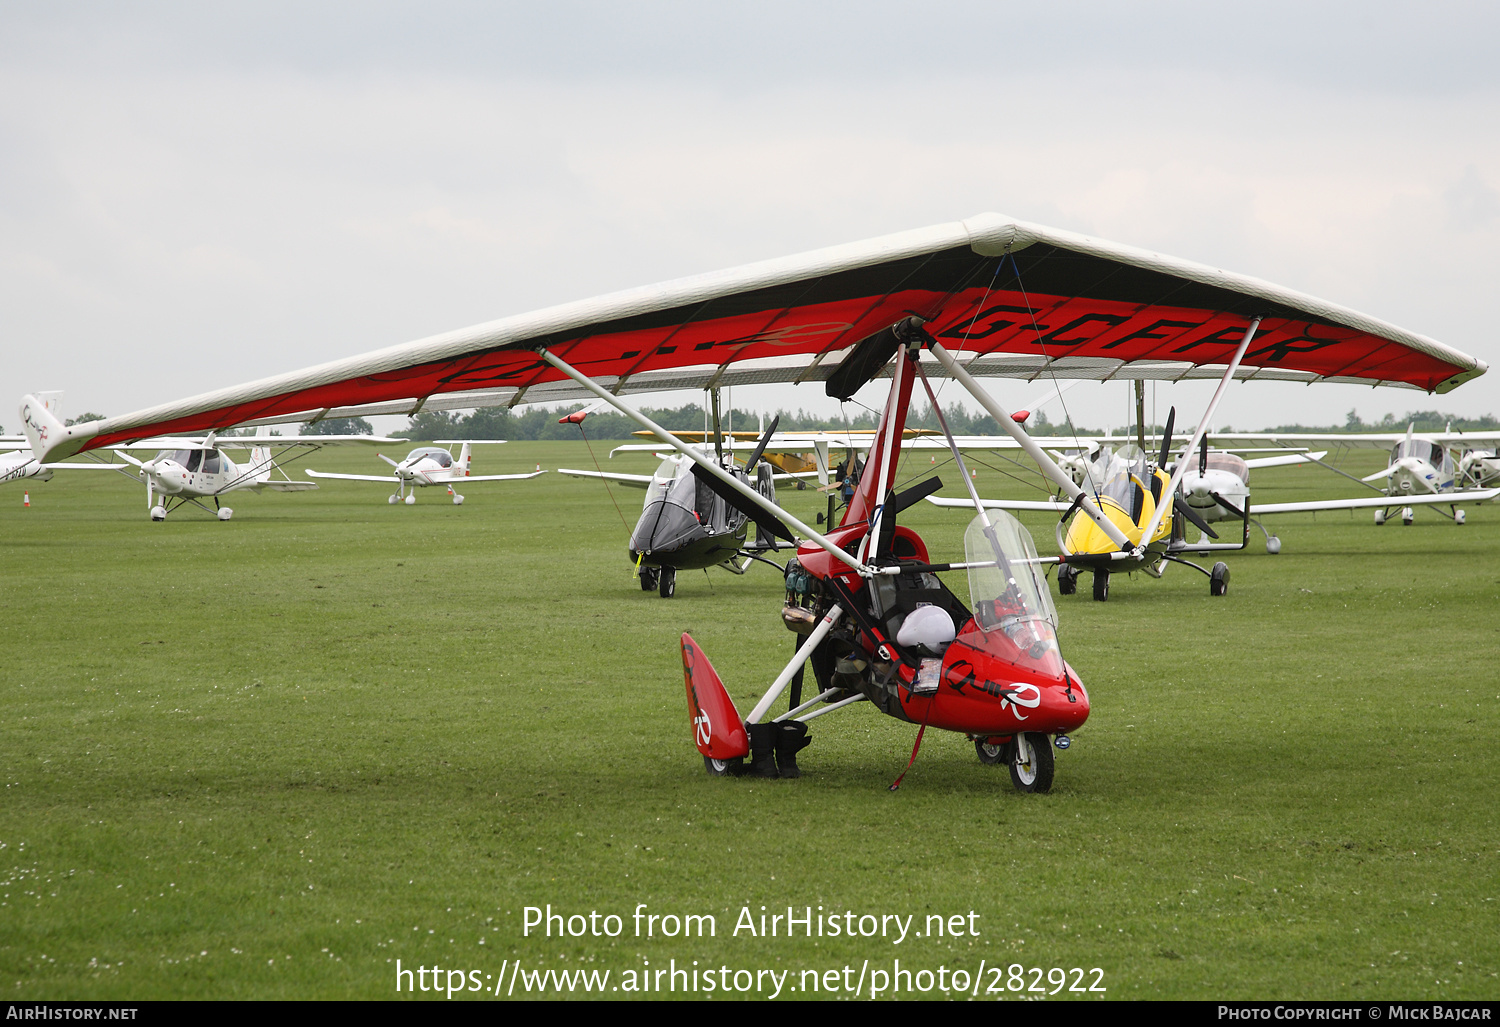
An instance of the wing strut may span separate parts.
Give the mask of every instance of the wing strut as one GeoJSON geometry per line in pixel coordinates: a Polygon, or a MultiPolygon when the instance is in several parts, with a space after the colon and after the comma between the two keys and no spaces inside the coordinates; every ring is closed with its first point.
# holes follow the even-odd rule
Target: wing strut
{"type": "Polygon", "coordinates": [[[861,575],[868,575],[867,569],[860,561],[777,505],[769,501],[694,448],[689,446],[639,412],[619,397],[610,393],[547,349],[543,348],[537,351],[544,359],[614,408],[637,422],[713,476],[764,510],[778,518],[804,537],[818,545],[861,575]]]}
{"type": "Polygon", "coordinates": [[[959,382],[1021,447],[1044,474],[1056,484],[1072,502],[1079,503],[1082,509],[1121,550],[1111,556],[1115,559],[1138,558],[1134,553],[1135,547],[1123,533],[1057,464],[968,373],[939,342],[932,340],[927,343],[928,348],[953,378],[959,382]]]}

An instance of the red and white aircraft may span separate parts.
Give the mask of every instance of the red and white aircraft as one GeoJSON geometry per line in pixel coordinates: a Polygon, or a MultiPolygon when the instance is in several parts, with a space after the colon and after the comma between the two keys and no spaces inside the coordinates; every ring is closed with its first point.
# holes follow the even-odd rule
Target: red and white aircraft
{"type": "MultiPolygon", "coordinates": [[[[693,739],[712,772],[730,771],[748,755],[755,775],[795,774],[809,719],[865,700],[897,720],[967,734],[983,762],[1008,764],[1017,789],[1045,792],[1053,779],[1053,749],[1087,720],[1091,695],[1063,657],[1041,567],[1069,557],[1037,557],[1026,531],[1000,513],[993,520],[971,488],[975,512],[959,562],[934,562],[916,532],[896,522],[902,510],[941,486],[934,478],[900,492],[902,431],[916,382],[929,395],[931,377],[950,376],[985,408],[1059,489],[1119,549],[1087,557],[1128,571],[1160,556],[1130,539],[977,382],[980,375],[1219,380],[1219,385],[1186,449],[1195,452],[1230,379],[1243,378],[1388,384],[1444,393],[1488,370],[1481,360],[1389,323],[1261,280],[1052,228],[991,215],[551,307],[74,428],[50,440],[42,456],[49,460],[161,432],[205,431],[269,417],[346,416],[384,405],[413,410],[442,393],[450,404],[473,406],[476,392],[499,404],[598,397],[694,462],[701,481],[797,548],[797,571],[787,570],[793,617],[778,594],[776,616],[806,640],[750,713],[742,719],[699,646],[686,635],[680,639],[693,739]],[[777,381],[822,381],[828,394],[847,401],[860,386],[886,376],[892,385],[864,474],[840,526],[822,535],[631,406],[627,394],[777,381]],[[770,708],[810,658],[821,691],[774,719],[770,708]],[[939,574],[970,570],[967,600],[945,586],[939,574]]],[[[1163,502],[1138,538],[1152,541],[1172,504],[1163,502]]],[[[1187,467],[1182,461],[1162,492],[1174,496],[1187,467]]],[[[950,439],[950,451],[966,482],[962,456],[950,439]]]]}
{"type": "Polygon", "coordinates": [[[420,487],[445,486],[455,505],[461,505],[466,498],[452,487],[456,484],[532,478],[547,472],[539,469],[533,472],[497,475],[471,475],[470,470],[472,454],[471,446],[475,444],[503,444],[504,440],[437,440],[448,445],[461,444],[460,456],[455,460],[450,450],[437,445],[415,447],[399,462],[382,454],[376,455],[393,467],[393,474],[382,476],[319,472],[309,468],[304,472],[311,478],[336,479],[396,483],[397,491],[388,497],[388,503],[394,504],[404,501],[408,506],[416,503],[415,490],[420,487]]]}

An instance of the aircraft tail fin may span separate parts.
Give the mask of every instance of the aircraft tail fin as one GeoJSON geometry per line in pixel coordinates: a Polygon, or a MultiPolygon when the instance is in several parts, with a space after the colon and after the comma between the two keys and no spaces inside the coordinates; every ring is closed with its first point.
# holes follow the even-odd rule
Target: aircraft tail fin
{"type": "Polygon", "coordinates": [[[745,727],[723,685],[707,657],[687,632],[680,637],[688,709],[695,743],[705,757],[717,760],[728,760],[741,758],[749,754],[749,740],[745,727]]]}
{"type": "Polygon", "coordinates": [[[457,462],[460,471],[463,476],[469,476],[472,453],[470,442],[464,442],[457,462]]]}
{"type": "Polygon", "coordinates": [[[265,446],[256,446],[251,448],[251,458],[248,472],[258,484],[268,481],[275,466],[275,461],[270,448],[265,446]]]}
{"type": "Polygon", "coordinates": [[[57,446],[67,434],[66,428],[54,413],[49,403],[33,395],[28,395],[22,398],[20,413],[24,431],[33,453],[38,461],[46,461],[49,451],[57,446]]]}

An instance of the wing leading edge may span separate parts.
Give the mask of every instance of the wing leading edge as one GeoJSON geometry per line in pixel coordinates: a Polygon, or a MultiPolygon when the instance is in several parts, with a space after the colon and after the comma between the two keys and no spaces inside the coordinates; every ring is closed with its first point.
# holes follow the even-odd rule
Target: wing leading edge
{"type": "Polygon", "coordinates": [[[761,382],[826,380],[858,343],[913,314],[976,375],[1148,378],[1219,377],[1253,316],[1263,318],[1239,377],[1391,384],[1444,393],[1488,369],[1483,362],[1430,339],[1340,306],[1249,277],[1064,231],[987,214],[963,221],[787,257],[547,308],[57,432],[47,443],[48,459],[157,434],[185,433],[279,420],[371,413],[547,401],[584,394],[540,355],[544,349],[616,393],[761,382]]]}

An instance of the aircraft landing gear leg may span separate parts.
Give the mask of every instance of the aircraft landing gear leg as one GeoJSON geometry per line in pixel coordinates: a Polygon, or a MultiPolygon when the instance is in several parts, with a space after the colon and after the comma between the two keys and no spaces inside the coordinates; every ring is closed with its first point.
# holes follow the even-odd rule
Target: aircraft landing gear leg
{"type": "Polygon", "coordinates": [[[659,577],[659,570],[653,567],[641,566],[639,573],[640,587],[642,591],[652,591],[657,588],[659,577]]]}
{"type": "Polygon", "coordinates": [[[1015,736],[1015,748],[1014,761],[1010,766],[1011,779],[1016,790],[1023,793],[1045,793],[1051,790],[1055,772],[1055,759],[1048,736],[1036,733],[1022,733],[1015,736]]]}
{"type": "Polygon", "coordinates": [[[1260,521],[1252,519],[1252,521],[1262,532],[1266,539],[1266,552],[1270,555],[1280,554],[1281,546],[1280,538],[1270,534],[1265,527],[1260,521]]]}
{"type": "Polygon", "coordinates": [[[1093,574],[1093,598],[1097,601],[1102,602],[1107,601],[1109,592],[1109,581],[1110,573],[1107,569],[1101,568],[1095,570],[1093,574]]]}
{"type": "Polygon", "coordinates": [[[659,569],[658,588],[658,594],[662,599],[671,598],[675,592],[675,579],[676,575],[675,568],[663,567],[659,569]]]}
{"type": "Polygon", "coordinates": [[[1076,593],[1077,587],[1078,572],[1076,568],[1064,564],[1059,567],[1058,574],[1058,590],[1060,595],[1071,595],[1076,593]]]}

